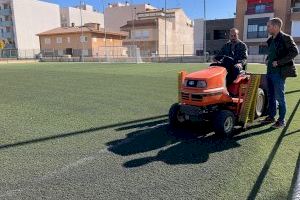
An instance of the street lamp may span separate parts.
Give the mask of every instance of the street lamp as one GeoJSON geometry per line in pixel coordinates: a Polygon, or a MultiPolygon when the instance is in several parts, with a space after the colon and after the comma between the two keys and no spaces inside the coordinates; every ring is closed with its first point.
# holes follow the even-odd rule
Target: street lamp
{"type": "Polygon", "coordinates": [[[82,44],[81,57],[81,61],[84,62],[84,57],[83,53],[84,49],[84,45],[83,30],[83,26],[82,11],[82,1],[80,0],[80,13],[81,27],[81,37],[80,41],[82,44]]]}
{"type": "Polygon", "coordinates": [[[167,3],[166,0],[165,1],[165,57],[167,57],[167,23],[166,25],[167,21],[167,9],[166,11],[167,7],[167,3]]]}
{"type": "Polygon", "coordinates": [[[105,9],[105,0],[103,0],[103,20],[104,26],[103,24],[104,28],[104,55],[106,59],[107,53],[106,54],[107,49],[106,36],[107,35],[106,31],[105,22],[105,13],[104,15],[105,9]]]}
{"type": "Polygon", "coordinates": [[[203,4],[204,10],[204,26],[203,30],[204,28],[203,33],[204,31],[203,38],[203,47],[204,57],[204,61],[206,61],[206,0],[202,0],[205,2],[203,2],[204,6],[203,4]]]}

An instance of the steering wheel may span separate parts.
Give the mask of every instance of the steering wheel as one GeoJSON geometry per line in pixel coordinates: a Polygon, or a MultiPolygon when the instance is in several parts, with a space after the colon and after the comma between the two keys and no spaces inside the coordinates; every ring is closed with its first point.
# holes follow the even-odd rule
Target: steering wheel
{"type": "Polygon", "coordinates": [[[235,63],[233,58],[229,56],[221,55],[223,56],[217,56],[216,55],[215,60],[217,60],[217,63],[212,63],[211,66],[216,66],[216,65],[225,67],[228,71],[232,66],[234,66],[235,63]]]}

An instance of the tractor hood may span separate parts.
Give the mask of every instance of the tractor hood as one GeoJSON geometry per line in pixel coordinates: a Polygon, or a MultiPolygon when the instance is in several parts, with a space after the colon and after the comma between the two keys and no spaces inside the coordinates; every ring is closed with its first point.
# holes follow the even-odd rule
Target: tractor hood
{"type": "Polygon", "coordinates": [[[218,66],[214,66],[206,69],[195,72],[188,74],[184,77],[184,88],[189,89],[187,88],[194,89],[203,90],[211,89],[215,89],[219,88],[220,89],[225,87],[226,81],[225,81],[227,73],[226,69],[223,67],[218,66]],[[198,87],[197,84],[203,85],[199,87],[198,87]]]}
{"type": "Polygon", "coordinates": [[[215,77],[219,77],[225,74],[226,76],[227,72],[226,69],[223,67],[213,66],[215,67],[210,67],[206,69],[199,71],[188,74],[185,78],[188,79],[199,80],[210,79],[215,77]]]}

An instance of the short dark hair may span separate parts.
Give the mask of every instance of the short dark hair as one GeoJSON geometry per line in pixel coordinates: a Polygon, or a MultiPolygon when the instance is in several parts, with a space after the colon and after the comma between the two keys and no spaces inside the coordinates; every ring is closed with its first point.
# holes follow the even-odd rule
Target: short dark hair
{"type": "Polygon", "coordinates": [[[283,23],[283,22],[280,18],[276,17],[269,20],[269,22],[274,26],[278,26],[281,30],[283,23]]]}
{"type": "Polygon", "coordinates": [[[239,34],[239,30],[236,28],[232,28],[231,27],[230,32],[237,32],[235,33],[239,34]]]}

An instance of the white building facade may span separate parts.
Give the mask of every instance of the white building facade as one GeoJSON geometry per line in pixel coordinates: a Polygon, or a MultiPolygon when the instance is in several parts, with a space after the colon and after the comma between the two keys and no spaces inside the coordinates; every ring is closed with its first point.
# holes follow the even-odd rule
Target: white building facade
{"type": "Polygon", "coordinates": [[[97,11],[95,11],[93,7],[89,5],[82,5],[82,6],[62,8],[60,9],[61,17],[61,25],[62,27],[81,26],[81,16],[82,18],[82,24],[93,23],[100,24],[100,28],[104,28],[104,14],[97,11]]]}
{"type": "Polygon", "coordinates": [[[60,11],[58,5],[42,1],[34,0],[0,0],[0,39],[6,41],[6,48],[17,49],[18,51],[17,53],[19,57],[23,57],[25,53],[27,57],[32,57],[37,53],[40,48],[39,39],[36,34],[47,30],[55,28],[60,26],[60,11]]]}

